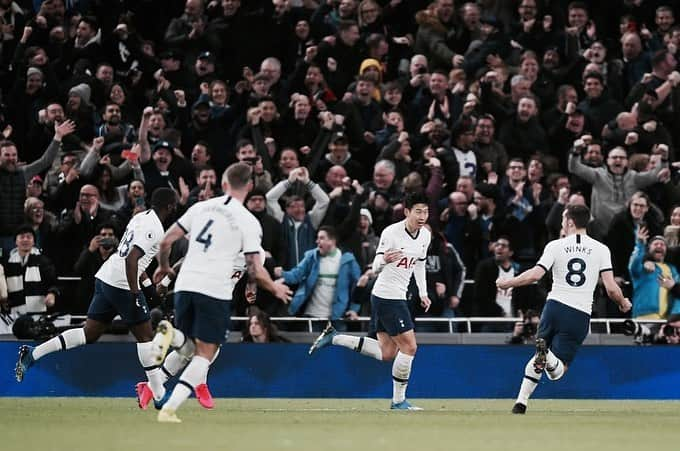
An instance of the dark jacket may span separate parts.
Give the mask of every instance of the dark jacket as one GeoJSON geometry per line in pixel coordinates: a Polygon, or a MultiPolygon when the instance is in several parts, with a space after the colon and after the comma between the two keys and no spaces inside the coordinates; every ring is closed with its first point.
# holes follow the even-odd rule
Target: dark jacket
{"type": "MultiPolygon", "coordinates": [[[[474,299],[473,316],[496,317],[504,316],[503,310],[496,302],[497,289],[496,283],[499,273],[498,266],[494,256],[481,261],[478,265],[475,272],[474,299]]],[[[512,302],[511,300],[513,310],[516,310],[516,302],[515,293],[513,289],[512,302]]],[[[515,270],[515,274],[519,274],[519,265],[513,262],[511,263],[515,270]]]]}
{"type": "Polygon", "coordinates": [[[26,196],[26,186],[31,178],[49,167],[59,151],[60,143],[56,141],[52,141],[44,153],[41,158],[30,164],[19,167],[13,172],[8,171],[4,168],[0,168],[0,235],[12,235],[17,227],[23,222],[24,212],[24,203],[26,196]]]}

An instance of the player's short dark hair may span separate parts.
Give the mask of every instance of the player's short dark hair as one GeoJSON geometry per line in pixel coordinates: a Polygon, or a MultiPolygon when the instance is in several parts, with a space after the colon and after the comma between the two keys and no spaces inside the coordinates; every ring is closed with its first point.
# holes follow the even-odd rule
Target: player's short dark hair
{"type": "Polygon", "coordinates": [[[177,202],[177,195],[173,189],[166,187],[161,187],[154,190],[151,199],[151,203],[152,207],[161,208],[166,208],[170,205],[177,202]]]}
{"type": "Polygon", "coordinates": [[[324,232],[327,234],[328,238],[332,240],[337,241],[337,234],[336,230],[333,226],[325,225],[326,226],[321,226],[318,230],[318,232],[324,232]]]}
{"type": "Polygon", "coordinates": [[[246,163],[238,162],[240,163],[234,163],[227,168],[224,174],[223,181],[226,176],[226,180],[230,187],[237,190],[245,188],[252,179],[252,166],[246,163]]]}
{"type": "Polygon", "coordinates": [[[410,193],[405,196],[404,203],[405,208],[411,209],[414,205],[418,204],[422,204],[429,205],[429,198],[422,192],[413,192],[415,193],[410,193]]]}
{"type": "Polygon", "coordinates": [[[583,205],[568,204],[565,209],[566,213],[566,217],[574,222],[575,227],[580,228],[585,228],[590,220],[590,211],[588,207],[583,205]]]}

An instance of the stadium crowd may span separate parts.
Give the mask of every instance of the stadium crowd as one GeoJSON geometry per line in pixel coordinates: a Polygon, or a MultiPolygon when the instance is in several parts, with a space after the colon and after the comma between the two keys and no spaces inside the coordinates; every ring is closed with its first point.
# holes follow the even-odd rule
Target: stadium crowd
{"type": "MultiPolygon", "coordinates": [[[[231,162],[244,161],[254,166],[254,187],[245,204],[261,223],[268,270],[298,289],[289,306],[263,292],[253,294],[246,279],[234,292],[234,314],[247,315],[252,305],[273,316],[325,316],[339,324],[368,313],[370,289],[375,278],[370,269],[381,230],[404,216],[403,195],[417,190],[427,193],[433,238],[426,263],[432,308],[426,313],[414,303],[414,316],[514,316],[542,310],[547,284],[506,292],[496,289],[495,279],[512,277],[536,261],[547,241],[559,237],[565,204],[588,204],[593,215],[588,232],[611,248],[616,279],[633,299],[633,317],[664,319],[680,310],[672,283],[680,281],[680,156],[676,152],[680,139],[680,25],[679,0],[552,1],[546,0],[339,0],[0,0],[0,243],[7,293],[0,292],[3,309],[17,313],[44,310],[85,314],[92,293],[94,272],[115,251],[129,218],[146,209],[153,190],[168,186],[177,192],[182,212],[195,202],[221,195],[221,174],[231,162]],[[67,294],[56,276],[81,276],[78,287],[67,294]],[[465,278],[476,281],[465,289],[465,278]]],[[[596,301],[594,316],[618,317],[614,304],[596,301]]],[[[173,247],[173,261],[180,259],[187,245],[173,247]]]]}

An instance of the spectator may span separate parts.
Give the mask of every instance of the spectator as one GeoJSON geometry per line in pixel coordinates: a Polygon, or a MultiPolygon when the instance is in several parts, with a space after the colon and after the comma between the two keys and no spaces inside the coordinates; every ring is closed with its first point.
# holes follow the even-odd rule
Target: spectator
{"type": "Polygon", "coordinates": [[[651,203],[648,195],[643,192],[639,191],[634,193],[627,203],[627,208],[614,215],[609,227],[605,243],[610,247],[614,276],[620,284],[624,281],[630,281],[630,275],[628,271],[628,266],[631,254],[634,249],[638,229],[645,227],[651,236],[663,235],[663,219],[651,203]]]}
{"type": "Polygon", "coordinates": [[[505,147],[510,158],[520,158],[526,161],[532,155],[538,152],[544,152],[547,148],[547,136],[537,117],[538,113],[538,105],[535,97],[531,96],[524,96],[518,101],[516,113],[511,118],[504,122],[500,129],[498,139],[505,147]]]}
{"type": "Polygon", "coordinates": [[[281,245],[281,223],[268,213],[267,208],[267,201],[266,192],[255,187],[248,195],[245,204],[249,211],[257,218],[261,225],[263,231],[262,246],[266,252],[268,258],[278,257],[282,254],[281,245]]]}
{"type": "Polygon", "coordinates": [[[74,274],[80,277],[76,290],[74,299],[68,301],[61,306],[62,311],[78,315],[86,314],[94,291],[95,280],[94,276],[106,260],[115,252],[118,245],[118,238],[112,223],[102,223],[97,232],[92,238],[86,248],[82,250],[75,263],[74,268],[74,274]]]}
{"type": "Polygon", "coordinates": [[[481,171],[481,177],[486,180],[495,178],[498,179],[498,174],[502,174],[507,166],[508,158],[507,152],[504,145],[494,138],[496,123],[494,117],[488,114],[480,117],[476,123],[475,132],[476,146],[474,150],[478,164],[478,170],[481,171]]]}
{"type": "Polygon", "coordinates": [[[247,327],[246,331],[244,331],[242,341],[245,343],[276,343],[289,342],[286,338],[278,334],[277,328],[272,322],[269,316],[266,312],[259,310],[250,314],[248,318],[247,327]]]}
{"type": "Polygon", "coordinates": [[[665,262],[667,248],[664,238],[660,236],[650,237],[646,226],[638,229],[635,247],[630,259],[629,268],[633,289],[633,303],[632,318],[637,319],[667,319],[670,315],[680,313],[680,299],[671,294],[669,289],[657,279],[672,279],[676,284],[680,279],[680,275],[674,266],[665,262]]]}
{"type": "Polygon", "coordinates": [[[7,282],[8,298],[8,305],[14,317],[30,312],[43,312],[54,306],[60,293],[56,285],[57,281],[55,268],[48,258],[42,254],[35,246],[35,235],[33,229],[30,225],[23,225],[16,229],[15,238],[16,246],[3,261],[3,265],[7,282]]]}
{"type": "Polygon", "coordinates": [[[34,231],[35,241],[34,246],[44,254],[53,257],[52,251],[54,244],[57,225],[57,219],[53,214],[45,210],[44,202],[38,198],[34,197],[27,197],[24,205],[25,223],[31,225],[34,231]]]}
{"type": "MultiPolygon", "coordinates": [[[[350,305],[352,292],[362,274],[353,254],[340,251],[337,247],[337,238],[334,227],[322,226],[318,231],[316,240],[317,248],[306,251],[303,259],[294,267],[287,271],[283,271],[279,266],[275,271],[275,275],[283,278],[286,284],[299,286],[288,308],[291,315],[302,314],[307,317],[320,318],[327,318],[336,329],[347,330],[343,320],[349,309],[357,313],[358,307],[350,305]]],[[[315,323],[318,330],[322,329],[324,323],[315,323]]]]}
{"type": "Polygon", "coordinates": [[[24,204],[26,196],[26,187],[30,179],[35,175],[47,169],[56,157],[63,137],[73,132],[76,125],[70,121],[66,121],[61,124],[55,126],[55,137],[43,154],[40,159],[23,166],[19,166],[17,149],[14,143],[7,140],[0,142],[0,246],[6,253],[14,247],[11,243],[13,239],[11,234],[22,221],[24,204]]]}
{"type": "MultiPolygon", "coordinates": [[[[591,136],[587,136],[575,141],[569,159],[569,168],[570,172],[592,185],[591,206],[592,214],[596,222],[595,230],[606,230],[615,214],[625,208],[625,201],[631,197],[633,193],[658,181],[658,174],[667,164],[660,164],[653,170],[639,173],[628,169],[628,159],[626,151],[622,148],[617,147],[609,151],[607,158],[606,167],[594,168],[583,164],[581,154],[591,140],[591,136]]],[[[662,161],[667,160],[667,155],[662,155],[662,161]]]]}
{"type": "MultiPolygon", "coordinates": [[[[412,301],[417,298],[417,287],[413,278],[408,288],[411,299],[410,308],[414,317],[455,317],[455,311],[460,304],[465,279],[466,269],[460,257],[453,246],[447,242],[440,231],[432,234],[432,239],[428,249],[426,265],[426,275],[428,296],[433,302],[427,312],[416,302],[412,301]]],[[[448,325],[442,328],[435,324],[426,324],[417,326],[419,331],[449,331],[448,325]]],[[[431,230],[430,226],[426,224],[427,230],[431,230]]]]}
{"type": "Polygon", "coordinates": [[[280,182],[271,189],[266,195],[267,205],[267,211],[278,221],[282,223],[282,235],[283,239],[281,255],[276,259],[284,269],[294,267],[302,261],[305,252],[313,248],[316,232],[322,222],[329,204],[329,197],[317,184],[310,180],[309,173],[305,167],[290,171],[288,179],[280,182]],[[304,200],[298,196],[291,196],[286,201],[286,210],[284,214],[278,202],[281,197],[296,181],[300,181],[307,189],[314,199],[314,206],[309,213],[306,212],[304,200]]]}
{"type": "Polygon", "coordinates": [[[594,137],[600,137],[604,125],[622,111],[621,105],[615,100],[610,98],[605,91],[604,80],[601,73],[595,72],[587,72],[583,78],[583,87],[586,97],[577,105],[584,113],[591,126],[594,137]]]}
{"type": "Polygon", "coordinates": [[[58,261],[60,274],[72,273],[73,264],[80,253],[89,243],[92,238],[101,229],[101,224],[110,222],[114,213],[100,206],[98,189],[93,185],[88,184],[81,188],[78,201],[73,209],[69,210],[58,229],[58,234],[63,247],[59,250],[61,257],[58,261]]]}
{"type": "MultiPolygon", "coordinates": [[[[495,283],[496,279],[509,279],[520,273],[520,265],[513,260],[513,250],[510,239],[506,236],[501,236],[493,244],[493,256],[480,261],[475,272],[474,299],[473,316],[494,317],[515,317],[517,313],[517,301],[514,297],[512,290],[502,290],[497,288],[495,283]]],[[[511,329],[512,323],[487,324],[482,327],[482,331],[489,332],[505,332],[511,329]]]]}

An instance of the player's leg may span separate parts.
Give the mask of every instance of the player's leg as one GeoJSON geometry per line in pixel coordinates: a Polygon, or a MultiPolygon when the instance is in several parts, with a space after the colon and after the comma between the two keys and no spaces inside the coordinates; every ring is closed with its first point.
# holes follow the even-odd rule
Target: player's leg
{"type": "MultiPolygon", "coordinates": [[[[383,355],[381,343],[377,340],[367,336],[362,337],[351,335],[338,333],[329,321],[328,325],[311,346],[309,350],[310,355],[316,351],[331,344],[344,347],[378,360],[386,360],[383,355]]],[[[377,309],[373,295],[371,298],[372,312],[369,330],[373,331],[377,330],[377,309]]]]}
{"type": "Polygon", "coordinates": [[[558,330],[549,347],[546,357],[546,374],[550,380],[558,380],[563,377],[583,342],[587,336],[589,331],[590,317],[585,313],[565,305],[561,305],[560,320],[558,324],[558,330]]]}
{"type": "Polygon", "coordinates": [[[96,279],[95,290],[88,312],[88,317],[85,323],[84,327],[67,330],[34,348],[24,345],[20,347],[18,360],[15,369],[15,377],[18,382],[22,381],[27,370],[32,366],[34,362],[47,355],[55,352],[70,349],[97,341],[105,331],[116,314],[116,310],[110,299],[111,293],[107,290],[108,286],[96,279]]]}
{"type": "Polygon", "coordinates": [[[186,335],[193,336],[196,347],[194,355],[182,374],[170,397],[159,413],[158,420],[162,422],[169,421],[175,422],[177,418],[175,412],[198,386],[205,383],[210,365],[219,346],[223,343],[226,332],[229,327],[229,317],[231,302],[216,300],[207,296],[192,293],[182,294],[191,296],[190,301],[193,311],[191,324],[187,324],[187,317],[182,313],[187,311],[180,301],[180,309],[176,309],[176,317],[178,324],[186,335]]]}
{"type": "Polygon", "coordinates": [[[556,311],[555,301],[548,300],[544,307],[539,324],[537,334],[535,355],[525,365],[523,378],[517,398],[511,413],[520,414],[525,414],[529,399],[535,390],[542,376],[545,366],[547,354],[547,350],[556,332],[555,325],[557,312],[556,311]]]}
{"type": "Polygon", "coordinates": [[[160,402],[166,394],[164,383],[166,379],[160,367],[157,363],[152,352],[153,343],[152,342],[153,332],[149,319],[140,323],[131,325],[129,330],[137,340],[137,351],[139,361],[146,374],[150,391],[152,396],[149,396],[149,391],[144,390],[145,384],[141,383],[136,386],[140,408],[145,409],[152,398],[156,402],[160,402]]]}
{"type": "Polygon", "coordinates": [[[406,391],[411,372],[412,365],[417,349],[417,345],[414,330],[412,329],[390,338],[395,343],[398,350],[394,359],[392,369],[393,389],[392,408],[410,410],[422,410],[409,404],[406,400],[406,391]]]}

